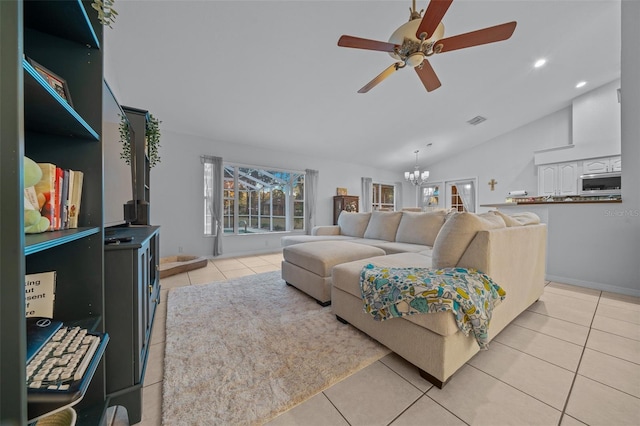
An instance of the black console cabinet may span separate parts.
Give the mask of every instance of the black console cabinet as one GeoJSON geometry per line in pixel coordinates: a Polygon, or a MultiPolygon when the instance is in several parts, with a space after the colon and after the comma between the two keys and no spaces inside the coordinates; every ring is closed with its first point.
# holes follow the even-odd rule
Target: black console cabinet
{"type": "Polygon", "coordinates": [[[120,239],[132,237],[131,241],[125,241],[106,245],[104,254],[105,270],[105,327],[111,338],[105,357],[107,394],[110,398],[110,405],[121,405],[127,408],[130,424],[138,423],[141,419],[142,409],[142,390],[152,328],[156,308],[160,300],[159,267],[159,226],[131,226],[105,230],[105,239],[114,238],[120,239]]]}

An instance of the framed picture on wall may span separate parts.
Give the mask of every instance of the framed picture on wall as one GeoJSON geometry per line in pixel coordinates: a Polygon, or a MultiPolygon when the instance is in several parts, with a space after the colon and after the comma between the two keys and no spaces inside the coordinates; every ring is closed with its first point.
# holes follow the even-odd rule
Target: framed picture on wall
{"type": "Polygon", "coordinates": [[[46,81],[51,88],[71,106],[73,106],[67,84],[65,80],[30,58],[27,58],[27,60],[44,80],[46,81]]]}
{"type": "Polygon", "coordinates": [[[342,196],[347,195],[347,188],[343,188],[339,187],[337,189],[337,196],[342,196]]]}

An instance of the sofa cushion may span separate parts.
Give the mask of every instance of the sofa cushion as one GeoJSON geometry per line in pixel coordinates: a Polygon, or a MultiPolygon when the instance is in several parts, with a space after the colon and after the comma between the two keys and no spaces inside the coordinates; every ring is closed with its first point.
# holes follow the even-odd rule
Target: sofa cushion
{"type": "MultiPolygon", "coordinates": [[[[378,242],[381,240],[373,240],[377,242],[369,245],[380,248],[384,250],[386,254],[407,253],[418,253],[432,248],[429,246],[416,244],[396,242],[390,242],[386,241],[382,242],[378,242]]],[[[424,263],[420,265],[424,267],[424,263]]]]}
{"type": "Polygon", "coordinates": [[[399,223],[404,213],[398,212],[375,211],[371,214],[371,218],[364,234],[364,238],[391,241],[395,241],[395,238],[399,223]]]}
{"type": "Polygon", "coordinates": [[[473,239],[478,231],[502,228],[506,227],[504,220],[499,216],[492,213],[477,214],[465,212],[452,214],[446,221],[437,236],[434,245],[432,257],[432,263],[434,268],[443,268],[456,266],[458,262],[473,239]]]}
{"type": "Polygon", "coordinates": [[[322,241],[318,242],[292,245],[283,248],[283,257],[284,261],[304,269],[322,277],[326,277],[331,276],[332,268],[336,265],[342,263],[365,258],[384,255],[384,250],[375,247],[352,243],[348,241],[322,241]]]}
{"type": "Polygon", "coordinates": [[[522,226],[536,224],[540,224],[540,218],[535,213],[529,212],[519,212],[508,215],[503,212],[498,210],[495,210],[491,212],[496,215],[501,217],[505,222],[507,227],[518,226],[522,226]]]}
{"type": "MultiPolygon", "coordinates": [[[[402,253],[376,257],[344,263],[334,266],[332,273],[332,278],[333,286],[362,300],[362,296],[360,286],[360,274],[364,265],[371,264],[378,266],[399,267],[414,267],[422,263],[426,267],[430,267],[428,258],[416,253],[402,253]]],[[[456,324],[454,317],[451,312],[435,312],[423,315],[414,315],[401,318],[419,326],[430,330],[440,335],[445,336],[456,334],[459,330],[456,324]]],[[[398,318],[391,321],[400,321],[398,318]]],[[[364,301],[362,305],[364,308],[364,301]]]]}
{"type": "Polygon", "coordinates": [[[403,212],[401,220],[395,237],[395,241],[405,243],[410,243],[429,246],[433,246],[438,233],[445,222],[446,213],[443,209],[435,212],[421,213],[403,212]]]}
{"type": "Polygon", "coordinates": [[[317,236],[311,235],[293,235],[289,236],[281,237],[281,245],[284,247],[296,244],[311,242],[328,241],[349,241],[355,239],[355,237],[346,236],[338,235],[321,235],[317,236]]]}
{"type": "Polygon", "coordinates": [[[340,228],[340,234],[343,235],[361,238],[363,237],[372,213],[366,212],[359,213],[342,211],[338,218],[338,225],[340,228]]]}

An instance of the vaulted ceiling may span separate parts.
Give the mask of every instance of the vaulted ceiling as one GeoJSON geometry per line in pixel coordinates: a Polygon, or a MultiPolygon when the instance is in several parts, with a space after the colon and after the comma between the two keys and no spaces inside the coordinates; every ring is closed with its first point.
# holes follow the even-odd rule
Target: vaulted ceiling
{"type": "MultiPolygon", "coordinates": [[[[121,103],[150,110],[163,121],[162,128],[219,141],[327,157],[336,156],[392,170],[410,169],[415,161],[414,150],[420,150],[421,164],[427,165],[516,128],[571,104],[572,98],[620,77],[620,0],[455,0],[444,17],[445,37],[516,20],[515,34],[507,41],[435,55],[429,59],[443,86],[429,94],[411,69],[400,70],[365,95],[356,91],[395,61],[386,53],[337,47],[337,39],[343,34],[386,41],[396,28],[408,20],[411,0],[379,1],[267,1],[117,0],[114,5],[119,14],[112,30],[105,28],[105,75],[121,103]],[[474,127],[466,122],[479,114],[488,120],[474,127]],[[547,64],[537,70],[532,66],[538,58],[546,58],[547,64]],[[586,87],[575,89],[577,81],[587,81],[586,87]]],[[[417,0],[418,9],[427,8],[428,0],[417,0]]]]}

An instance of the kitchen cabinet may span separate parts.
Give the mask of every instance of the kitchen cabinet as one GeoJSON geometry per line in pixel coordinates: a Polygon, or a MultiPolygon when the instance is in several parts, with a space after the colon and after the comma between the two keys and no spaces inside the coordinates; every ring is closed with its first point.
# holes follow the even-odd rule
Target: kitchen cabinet
{"type": "Polygon", "coordinates": [[[568,163],[546,164],[538,167],[538,196],[553,196],[576,195],[578,191],[578,162],[566,162],[568,163]]]}
{"type": "Polygon", "coordinates": [[[612,157],[600,158],[588,160],[583,161],[582,173],[585,174],[602,173],[613,172],[617,172],[621,171],[621,156],[612,157]]]}

